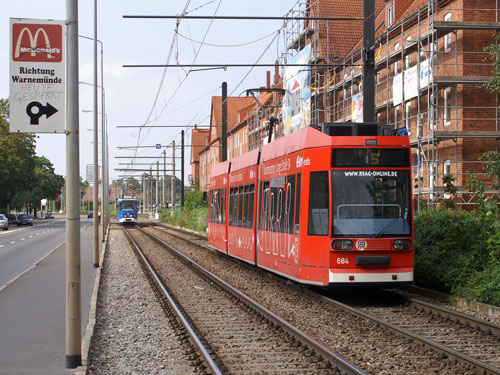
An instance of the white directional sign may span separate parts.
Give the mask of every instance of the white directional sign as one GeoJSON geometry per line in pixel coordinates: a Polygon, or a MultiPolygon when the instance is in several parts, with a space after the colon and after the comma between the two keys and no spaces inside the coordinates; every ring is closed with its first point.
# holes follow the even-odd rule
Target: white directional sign
{"type": "Polygon", "coordinates": [[[10,18],[10,25],[11,36],[10,41],[10,95],[9,99],[10,109],[10,132],[45,133],[65,133],[66,102],[65,21],[60,21],[10,18]]]}

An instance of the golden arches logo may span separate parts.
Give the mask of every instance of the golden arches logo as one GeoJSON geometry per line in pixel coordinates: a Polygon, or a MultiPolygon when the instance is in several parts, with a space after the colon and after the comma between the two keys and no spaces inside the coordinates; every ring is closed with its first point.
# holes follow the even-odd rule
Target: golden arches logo
{"type": "Polygon", "coordinates": [[[57,62],[62,61],[62,27],[58,25],[24,24],[15,24],[13,31],[13,40],[14,44],[13,57],[14,61],[26,61],[57,62]]]}

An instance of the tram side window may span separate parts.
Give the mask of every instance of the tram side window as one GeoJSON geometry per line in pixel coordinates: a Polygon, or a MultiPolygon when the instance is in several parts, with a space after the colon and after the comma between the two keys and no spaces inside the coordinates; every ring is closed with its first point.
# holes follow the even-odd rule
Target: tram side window
{"type": "Polygon", "coordinates": [[[230,225],[234,225],[236,221],[236,219],[234,213],[235,197],[237,197],[237,195],[235,195],[235,188],[230,188],[229,201],[229,207],[228,224],[230,225]]]}
{"type": "Polygon", "coordinates": [[[295,183],[296,175],[289,175],[286,179],[286,196],[285,203],[286,225],[285,232],[290,234],[293,233],[294,223],[295,199],[295,183]]]}
{"type": "Polygon", "coordinates": [[[242,223],[242,227],[246,228],[247,226],[248,228],[248,197],[249,185],[245,185],[243,191],[243,208],[242,223]]]}
{"type": "Polygon", "coordinates": [[[241,227],[243,222],[243,216],[244,196],[244,186],[242,185],[243,186],[239,186],[238,201],[238,226],[241,227]]]}
{"type": "Polygon", "coordinates": [[[296,193],[296,200],[295,198],[296,203],[295,208],[296,208],[295,219],[295,234],[299,234],[300,232],[300,221],[299,223],[300,215],[300,207],[301,187],[301,173],[297,174],[296,193]]]}
{"type": "Polygon", "coordinates": [[[254,208],[254,194],[255,186],[256,185],[253,184],[249,185],[248,198],[248,217],[248,228],[253,228],[254,208]]]}
{"type": "Polygon", "coordinates": [[[282,176],[277,179],[278,187],[277,200],[277,215],[276,220],[277,226],[276,231],[282,233],[285,231],[285,214],[286,182],[286,177],[282,176]]]}
{"type": "Polygon", "coordinates": [[[329,223],[329,188],[328,171],[322,171],[320,172],[311,172],[310,177],[309,213],[308,226],[308,235],[328,235],[329,223]]]}
{"type": "Polygon", "coordinates": [[[261,206],[261,213],[259,229],[266,230],[268,230],[269,210],[269,203],[270,181],[263,181],[262,184],[260,204],[261,206]]]}
{"type": "Polygon", "coordinates": [[[219,191],[220,212],[221,212],[220,218],[221,216],[221,221],[218,222],[222,224],[226,223],[225,222],[226,208],[226,202],[225,204],[226,198],[226,188],[222,188],[224,189],[219,189],[220,193],[219,191]]]}
{"type": "Polygon", "coordinates": [[[277,211],[278,185],[278,178],[273,178],[275,179],[271,179],[269,203],[269,229],[272,233],[277,231],[277,224],[276,217],[277,211]]]}

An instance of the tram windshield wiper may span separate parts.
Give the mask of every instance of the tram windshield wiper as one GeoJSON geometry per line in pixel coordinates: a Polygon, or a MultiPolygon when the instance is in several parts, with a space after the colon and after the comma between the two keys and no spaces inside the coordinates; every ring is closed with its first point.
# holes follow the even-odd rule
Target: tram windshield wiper
{"type": "Polygon", "coordinates": [[[400,217],[395,217],[397,218],[394,218],[379,231],[374,237],[375,238],[377,238],[383,235],[394,223],[400,219],[400,217]]]}

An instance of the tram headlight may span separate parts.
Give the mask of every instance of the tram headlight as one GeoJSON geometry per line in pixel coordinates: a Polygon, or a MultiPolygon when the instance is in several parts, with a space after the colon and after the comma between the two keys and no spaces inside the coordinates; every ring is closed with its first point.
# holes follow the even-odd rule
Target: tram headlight
{"type": "Polygon", "coordinates": [[[332,248],[335,250],[351,250],[354,246],[354,244],[352,240],[334,240],[332,243],[332,248]]]}
{"type": "Polygon", "coordinates": [[[412,245],[412,241],[408,239],[398,239],[393,242],[393,248],[399,250],[403,250],[410,249],[412,245]]]}

